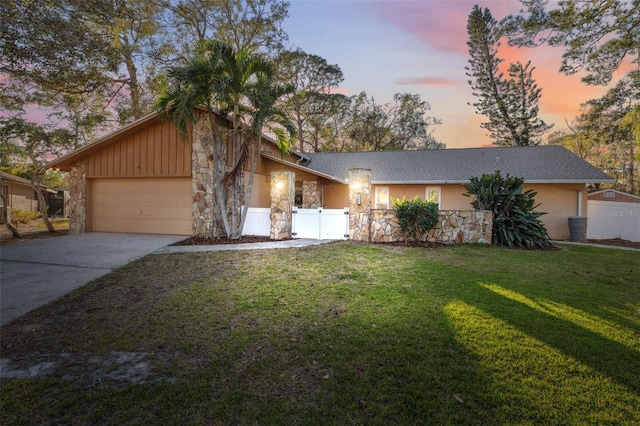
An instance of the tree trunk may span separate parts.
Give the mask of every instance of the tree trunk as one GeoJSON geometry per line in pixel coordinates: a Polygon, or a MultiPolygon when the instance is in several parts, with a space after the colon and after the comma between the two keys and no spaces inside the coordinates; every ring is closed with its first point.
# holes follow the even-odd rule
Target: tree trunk
{"type": "Polygon", "coordinates": [[[253,187],[254,177],[256,173],[258,161],[258,157],[260,156],[261,148],[261,134],[258,135],[257,149],[253,154],[251,166],[247,188],[245,195],[245,204],[243,209],[241,213],[240,224],[240,233],[241,233],[245,223],[251,197],[253,187]]]}
{"type": "Polygon", "coordinates": [[[53,233],[57,232],[56,231],[53,226],[50,222],[48,218],[48,214],[45,201],[44,196],[42,192],[42,188],[38,181],[40,174],[41,170],[40,172],[35,174],[32,180],[32,187],[36,192],[38,200],[39,210],[41,214],[43,222],[47,228],[49,232],[53,233]]]}
{"type": "MultiPolygon", "coordinates": [[[[21,237],[17,229],[12,225],[8,219],[8,215],[5,215],[5,225],[7,228],[11,233],[14,239],[15,238],[19,238],[21,237]]],[[[8,205],[7,199],[2,189],[2,185],[0,180],[0,198],[2,201],[3,208],[5,209],[5,214],[9,206],[8,205]]]]}
{"type": "Polygon", "coordinates": [[[128,84],[130,92],[131,107],[131,111],[133,118],[137,120],[142,117],[143,113],[141,105],[141,98],[140,87],[138,82],[137,73],[137,69],[130,51],[125,51],[125,62],[128,74],[129,74],[129,82],[128,84]]]}
{"type": "MultiPolygon", "coordinates": [[[[221,215],[227,238],[231,237],[231,230],[226,205],[226,199],[224,189],[224,177],[226,173],[226,151],[222,146],[227,143],[221,136],[220,145],[216,140],[215,130],[216,126],[213,112],[210,111],[207,113],[211,130],[211,141],[213,148],[213,160],[214,164],[213,177],[213,185],[216,198],[221,211],[221,215]]],[[[212,237],[216,237],[214,234],[212,237]]]]}
{"type": "Polygon", "coordinates": [[[296,105],[296,122],[298,133],[299,147],[300,153],[304,153],[305,152],[304,147],[303,123],[304,119],[302,118],[300,105],[296,105]]]}
{"type": "MultiPolygon", "coordinates": [[[[232,170],[233,175],[231,181],[228,183],[231,188],[232,199],[231,206],[231,239],[238,239],[241,235],[241,230],[239,230],[238,212],[240,207],[241,195],[239,194],[241,185],[239,185],[240,177],[242,173],[242,168],[240,171],[232,170]]],[[[241,136],[238,128],[239,102],[236,100],[234,108],[232,141],[232,161],[231,163],[234,170],[238,166],[240,155],[241,136]]]]}

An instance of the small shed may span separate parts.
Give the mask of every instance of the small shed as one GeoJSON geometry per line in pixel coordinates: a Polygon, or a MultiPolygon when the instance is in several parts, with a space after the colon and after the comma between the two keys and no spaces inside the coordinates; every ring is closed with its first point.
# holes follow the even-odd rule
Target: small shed
{"type": "Polygon", "coordinates": [[[640,196],[627,193],[612,189],[604,189],[588,193],[587,210],[588,219],[587,230],[587,239],[606,239],[619,238],[632,241],[640,241],[640,196]]]}

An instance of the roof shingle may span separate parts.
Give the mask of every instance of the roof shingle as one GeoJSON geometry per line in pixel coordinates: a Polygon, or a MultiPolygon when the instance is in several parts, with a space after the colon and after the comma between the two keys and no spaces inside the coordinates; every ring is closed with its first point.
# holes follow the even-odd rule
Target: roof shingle
{"type": "Polygon", "coordinates": [[[349,168],[367,168],[372,170],[372,183],[380,184],[403,183],[467,183],[471,177],[476,177],[499,170],[504,174],[524,178],[527,183],[597,183],[614,182],[611,177],[561,146],[548,146],[447,149],[440,150],[327,153],[308,154],[311,159],[306,165],[310,169],[347,180],[349,168]]]}

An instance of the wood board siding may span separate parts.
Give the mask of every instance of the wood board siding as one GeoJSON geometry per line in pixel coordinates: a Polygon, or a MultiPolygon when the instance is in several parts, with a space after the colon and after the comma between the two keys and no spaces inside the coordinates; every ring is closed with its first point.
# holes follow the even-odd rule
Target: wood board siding
{"type": "Polygon", "coordinates": [[[156,122],[140,130],[121,139],[102,150],[87,156],[87,178],[170,177],[191,177],[191,145],[188,138],[182,138],[178,133],[173,123],[168,122],[156,122]]]}

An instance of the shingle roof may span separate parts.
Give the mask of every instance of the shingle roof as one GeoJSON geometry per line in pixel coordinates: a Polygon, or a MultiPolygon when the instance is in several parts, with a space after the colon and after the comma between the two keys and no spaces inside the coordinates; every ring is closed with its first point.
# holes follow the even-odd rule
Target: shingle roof
{"type": "Polygon", "coordinates": [[[403,151],[335,153],[307,154],[311,159],[305,166],[313,170],[344,179],[348,178],[348,170],[354,168],[367,168],[372,170],[372,183],[466,183],[472,177],[476,177],[499,170],[504,174],[508,173],[512,176],[523,177],[528,183],[602,183],[614,181],[611,177],[561,146],[534,146],[530,147],[509,147],[403,151]]]}

